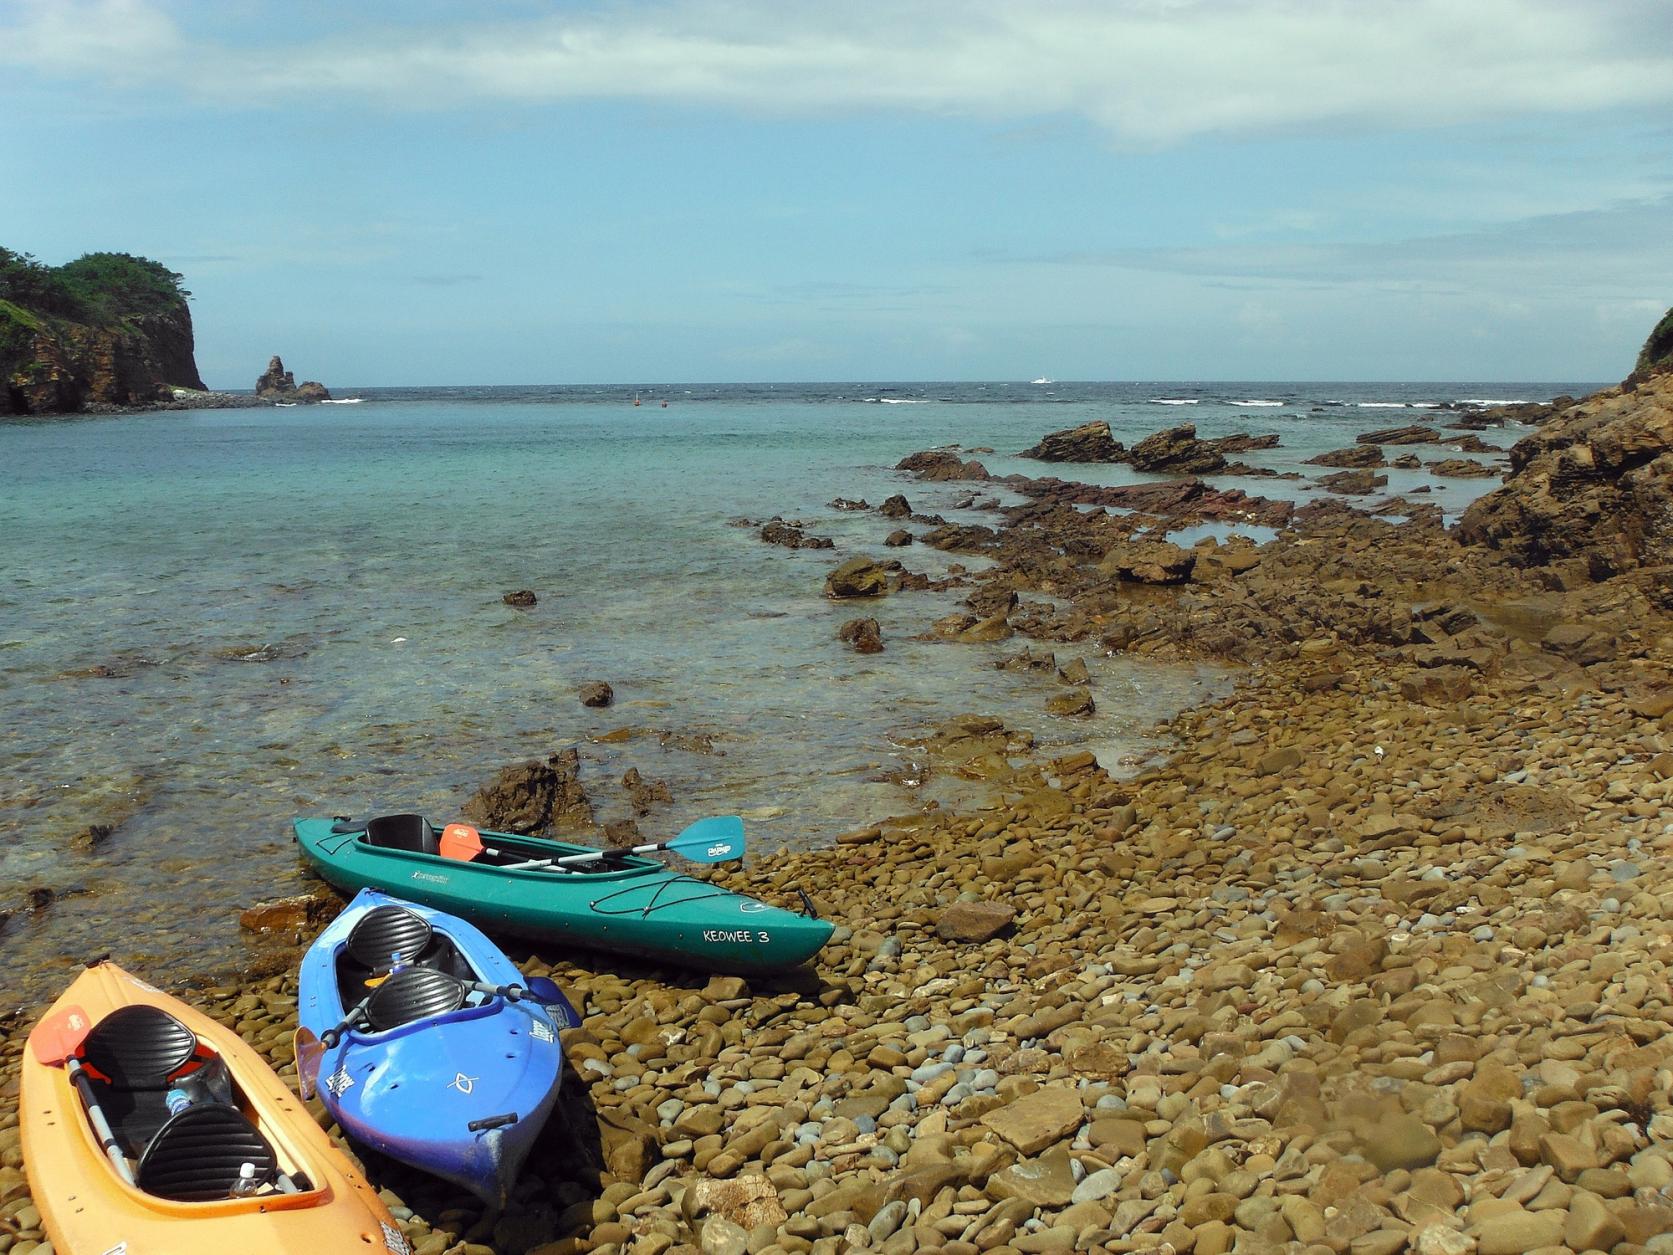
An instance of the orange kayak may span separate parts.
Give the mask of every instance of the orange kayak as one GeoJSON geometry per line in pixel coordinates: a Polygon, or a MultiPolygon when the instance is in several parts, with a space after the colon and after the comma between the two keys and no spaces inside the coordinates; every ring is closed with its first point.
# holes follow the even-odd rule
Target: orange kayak
{"type": "Polygon", "coordinates": [[[251,1255],[351,1251],[368,1255],[408,1255],[406,1238],[376,1194],[262,1058],[230,1030],[106,961],[83,971],[34,1028],[23,1060],[20,1105],[21,1145],[34,1202],[55,1250],[65,1255],[251,1255]]]}

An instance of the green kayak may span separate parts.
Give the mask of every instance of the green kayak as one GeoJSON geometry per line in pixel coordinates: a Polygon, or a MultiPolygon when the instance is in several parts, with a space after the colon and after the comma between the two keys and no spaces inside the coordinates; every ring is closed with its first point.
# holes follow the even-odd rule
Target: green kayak
{"type": "MultiPolygon", "coordinates": [[[[810,914],[794,913],[680,873],[653,859],[564,842],[463,828],[473,841],[464,856],[420,815],[393,815],[362,821],[307,818],[294,821],[295,837],[307,859],[328,882],[350,894],[368,886],[458,915],[488,930],[724,972],[759,973],[780,971],[807,961],[830,938],[833,925],[810,914]],[[555,867],[561,859],[582,860],[555,867]]],[[[710,846],[710,854],[737,857],[722,845],[710,846]]]]}

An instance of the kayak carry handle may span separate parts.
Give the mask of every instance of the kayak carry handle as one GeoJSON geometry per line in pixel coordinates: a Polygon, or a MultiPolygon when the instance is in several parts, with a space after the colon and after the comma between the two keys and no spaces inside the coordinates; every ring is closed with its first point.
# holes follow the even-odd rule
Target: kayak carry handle
{"type": "Polygon", "coordinates": [[[468,1122],[467,1129],[472,1132],[481,1132],[512,1125],[518,1122],[520,1116],[515,1112],[509,1112],[468,1122]]]}

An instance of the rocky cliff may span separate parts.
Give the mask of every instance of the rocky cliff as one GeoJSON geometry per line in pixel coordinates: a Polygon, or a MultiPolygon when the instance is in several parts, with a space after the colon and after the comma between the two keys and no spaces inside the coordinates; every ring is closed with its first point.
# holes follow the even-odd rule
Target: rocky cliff
{"type": "Polygon", "coordinates": [[[58,268],[47,267],[26,256],[0,247],[0,415],[79,412],[91,405],[141,405],[170,398],[172,386],[203,390],[195,364],[192,322],[180,276],[155,262],[125,254],[90,254],[58,268]]]}
{"type": "Polygon", "coordinates": [[[1503,487],[1473,503],[1460,522],[1458,535],[1465,543],[1489,545],[1530,566],[1574,561],[1594,580],[1634,571],[1665,573],[1673,562],[1673,310],[1651,334],[1628,380],[1562,408],[1511,450],[1512,471],[1503,487]]]}

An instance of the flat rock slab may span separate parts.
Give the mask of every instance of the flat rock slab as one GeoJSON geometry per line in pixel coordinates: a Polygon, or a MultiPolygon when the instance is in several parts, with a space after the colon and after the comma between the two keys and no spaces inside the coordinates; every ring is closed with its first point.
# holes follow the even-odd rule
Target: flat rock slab
{"type": "Polygon", "coordinates": [[[1084,1120],[1085,1110],[1079,1091],[1060,1087],[1047,1087],[1022,1097],[983,1116],[981,1123],[1025,1156],[1032,1156],[1072,1134],[1084,1120]]]}
{"type": "Polygon", "coordinates": [[[943,911],[936,925],[936,934],[944,940],[971,942],[984,942],[1011,928],[1015,918],[1015,908],[1002,903],[984,902],[955,902],[943,911]]]}

